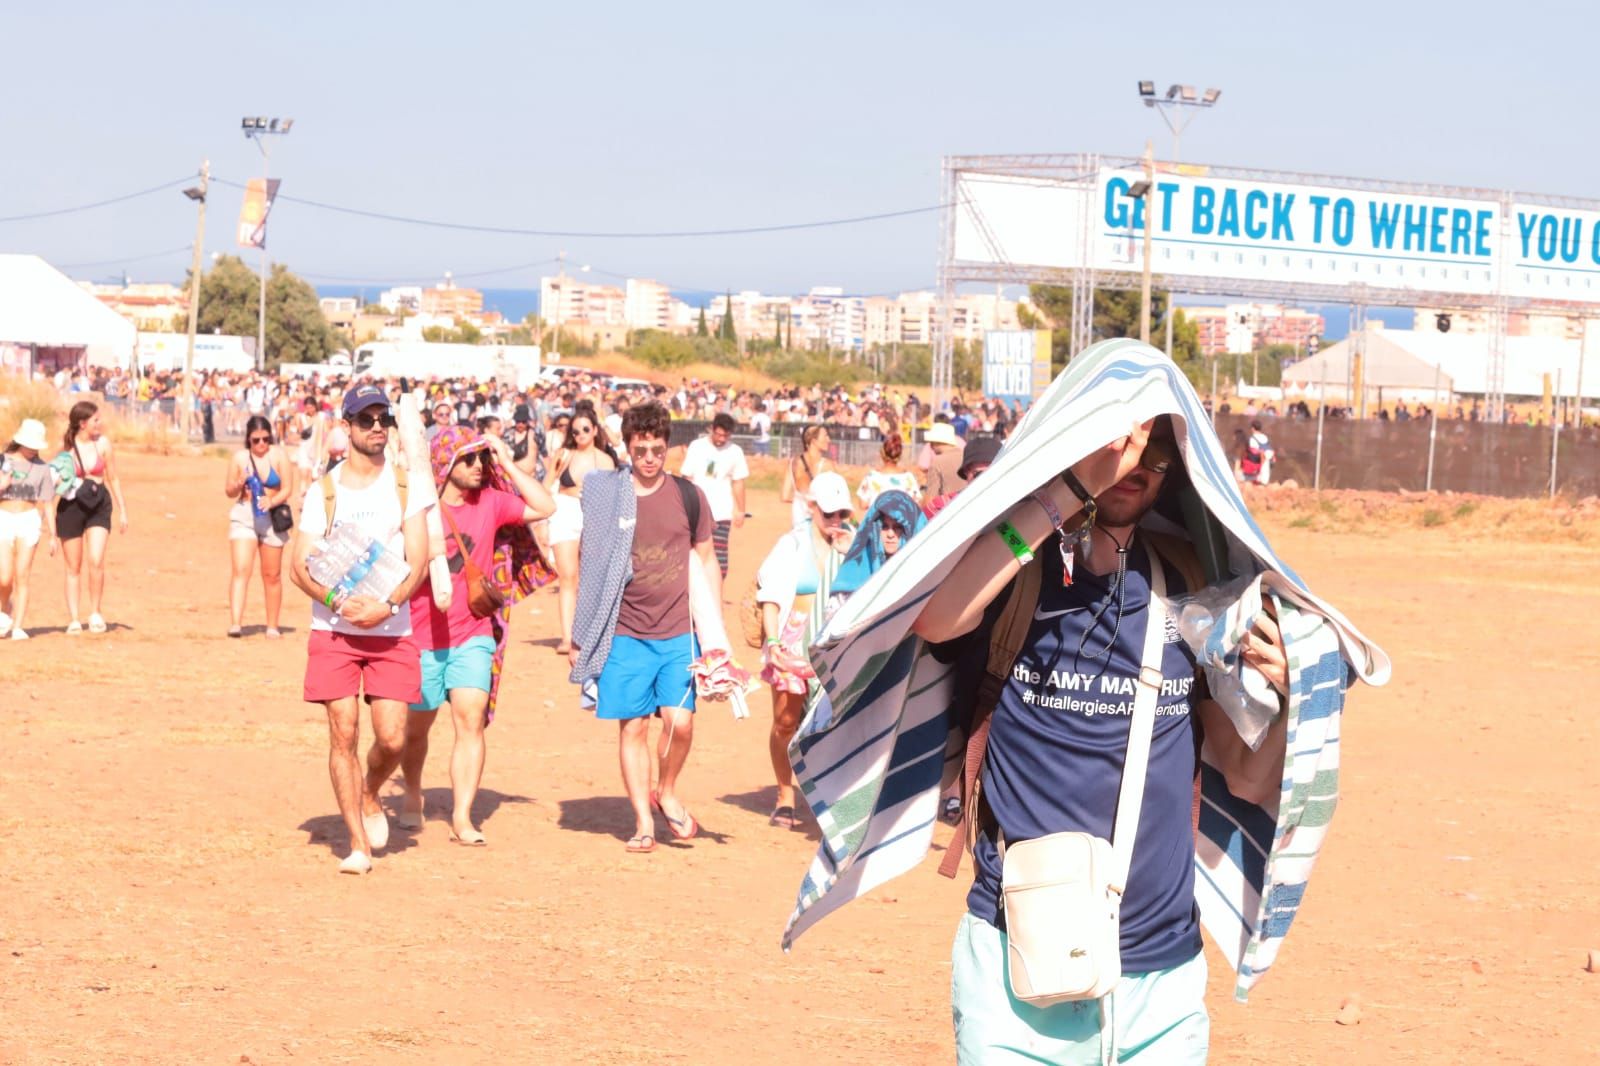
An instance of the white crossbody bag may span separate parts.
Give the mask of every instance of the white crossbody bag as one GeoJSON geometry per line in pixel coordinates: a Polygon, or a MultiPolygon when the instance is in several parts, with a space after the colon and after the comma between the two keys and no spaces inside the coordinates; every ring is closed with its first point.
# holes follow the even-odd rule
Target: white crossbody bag
{"type": "Polygon", "coordinates": [[[1085,832],[1056,833],[1006,846],[1003,836],[998,843],[1002,862],[1002,899],[1008,943],[1008,973],[1011,992],[1018,1000],[1041,1007],[1068,1001],[1101,999],[1113,990],[1122,976],[1120,953],[1120,905],[1127,878],[1139,820],[1157,701],[1163,678],[1161,664],[1166,627],[1165,582],[1160,560],[1150,551],[1151,590],[1141,668],[1137,683],[1125,766],[1121,780],[1112,842],[1085,832]]]}

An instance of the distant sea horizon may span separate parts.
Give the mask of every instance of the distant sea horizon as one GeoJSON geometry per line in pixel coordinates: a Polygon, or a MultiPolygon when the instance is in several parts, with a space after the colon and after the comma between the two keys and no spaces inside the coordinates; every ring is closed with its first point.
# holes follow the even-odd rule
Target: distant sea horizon
{"type": "MultiPolygon", "coordinates": [[[[499,311],[509,322],[520,322],[529,314],[539,312],[539,292],[534,289],[484,288],[484,310],[499,311]]],[[[1322,339],[1326,342],[1341,340],[1348,334],[1349,307],[1339,304],[1313,304],[1305,306],[1307,310],[1323,315],[1325,326],[1322,339]]],[[[320,297],[354,297],[366,302],[375,301],[379,294],[395,286],[338,284],[316,286],[320,297]]],[[[1411,328],[1413,311],[1409,308],[1389,307],[1371,307],[1368,311],[1369,319],[1382,322],[1390,328],[1411,328]]],[[[673,292],[673,296],[694,307],[706,307],[711,298],[704,292],[673,292]]],[[[1180,306],[1221,305],[1230,302],[1243,302],[1217,298],[1186,298],[1180,293],[1178,299],[1180,306]]]]}

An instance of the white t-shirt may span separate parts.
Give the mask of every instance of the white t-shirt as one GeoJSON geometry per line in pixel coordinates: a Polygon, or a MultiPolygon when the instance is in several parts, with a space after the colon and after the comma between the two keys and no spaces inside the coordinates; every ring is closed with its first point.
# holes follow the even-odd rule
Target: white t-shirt
{"type": "Polygon", "coordinates": [[[757,435],[757,441],[763,443],[770,441],[770,433],[772,422],[771,418],[766,412],[758,411],[750,417],[749,424],[755,431],[757,435]]]}
{"type": "MultiPolygon", "coordinates": [[[[342,483],[343,463],[329,472],[335,483],[335,516],[337,524],[356,523],[361,530],[403,559],[405,554],[399,493],[391,464],[387,463],[372,484],[363,489],[348,488],[342,483]]],[[[351,624],[319,602],[313,604],[312,630],[337,632],[355,636],[402,637],[411,634],[410,606],[408,601],[401,605],[399,612],[378,626],[366,629],[351,624]]],[[[327,523],[322,485],[319,478],[306,494],[300,521],[302,533],[326,535],[327,523]]],[[[426,494],[409,486],[405,518],[422,513],[427,507],[426,494]]]]}
{"type": "Polygon", "coordinates": [[[682,471],[704,492],[710,507],[712,518],[714,522],[731,521],[734,509],[732,481],[749,479],[749,471],[742,448],[730,442],[718,449],[706,435],[693,440],[686,450],[682,471]]]}

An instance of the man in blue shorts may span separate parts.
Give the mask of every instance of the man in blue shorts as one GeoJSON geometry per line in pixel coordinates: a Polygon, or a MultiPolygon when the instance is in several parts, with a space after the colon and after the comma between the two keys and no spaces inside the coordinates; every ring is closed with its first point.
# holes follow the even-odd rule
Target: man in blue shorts
{"type": "Polygon", "coordinates": [[[712,517],[705,494],[691,482],[664,474],[671,419],[663,405],[652,402],[630,408],[623,419],[622,436],[632,469],[592,472],[584,481],[579,597],[570,656],[574,684],[598,680],[596,713],[598,718],[618,721],[621,777],[635,816],[634,832],[626,844],[628,852],[648,853],[657,847],[652,807],[663,815],[674,838],[687,841],[698,833],[698,824],[677,795],[677,783],[692,744],[695,691],[689,667],[696,655],[690,611],[690,566],[699,565],[706,576],[711,605],[721,607],[720,571],[712,551],[712,517]],[[651,790],[649,720],[658,713],[664,724],[656,750],[658,789],[651,790]]]}
{"type": "Polygon", "coordinates": [[[421,699],[410,704],[402,763],[407,795],[399,822],[403,829],[420,830],[425,822],[421,777],[428,750],[428,735],[440,707],[449,704],[455,735],[450,767],[453,797],[451,838],[461,844],[482,845],[487,841],[470,819],[485,760],[484,730],[489,716],[497,638],[503,639],[504,614],[476,617],[471,610],[466,560],[483,576],[493,572],[496,537],[502,528],[543,520],[555,510],[547,489],[517,466],[505,441],[461,425],[442,425],[430,444],[432,466],[438,490],[452,590],[449,610],[440,612],[433,599],[431,585],[424,581],[412,596],[413,639],[420,654],[421,699]],[[516,493],[490,486],[490,464],[495,464],[516,493]]]}

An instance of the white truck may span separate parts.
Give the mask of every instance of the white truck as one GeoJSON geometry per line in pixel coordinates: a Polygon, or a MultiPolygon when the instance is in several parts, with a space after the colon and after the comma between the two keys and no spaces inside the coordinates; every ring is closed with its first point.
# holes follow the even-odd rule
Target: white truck
{"type": "Polygon", "coordinates": [[[541,350],[537,345],[435,343],[419,341],[373,341],[356,348],[353,374],[378,379],[404,377],[419,381],[453,378],[485,382],[493,380],[520,388],[533,387],[539,374],[541,350]]]}

